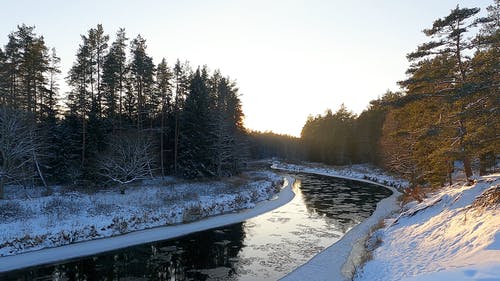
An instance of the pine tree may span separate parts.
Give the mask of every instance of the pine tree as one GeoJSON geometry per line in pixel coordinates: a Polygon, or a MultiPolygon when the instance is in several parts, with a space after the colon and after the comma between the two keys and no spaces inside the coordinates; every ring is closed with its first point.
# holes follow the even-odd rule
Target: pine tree
{"type": "Polygon", "coordinates": [[[180,113],[184,106],[184,103],[189,91],[189,83],[192,74],[188,62],[181,64],[178,58],[173,70],[174,74],[174,83],[175,95],[173,108],[174,114],[174,151],[173,155],[174,169],[174,174],[179,174],[178,164],[179,154],[180,130],[180,113]]]}
{"type": "Polygon", "coordinates": [[[151,114],[154,109],[154,105],[160,103],[153,99],[155,67],[152,58],[147,55],[146,50],[147,47],[146,40],[139,35],[132,41],[131,46],[132,60],[130,65],[131,77],[137,101],[137,128],[142,129],[144,125],[144,123],[148,118],[151,119],[151,114]]]}
{"type": "Polygon", "coordinates": [[[106,55],[108,44],[109,36],[104,34],[103,26],[99,23],[96,28],[93,28],[88,31],[88,33],[89,63],[90,61],[91,69],[90,75],[91,77],[90,81],[91,101],[91,111],[95,112],[98,117],[101,117],[102,111],[102,102],[103,98],[102,93],[102,77],[104,62],[106,55]]]}
{"type": "Polygon", "coordinates": [[[86,156],[87,123],[88,115],[91,110],[91,106],[93,101],[92,92],[93,79],[92,76],[92,64],[90,51],[87,37],[81,36],[83,42],[79,47],[76,57],[76,60],[69,72],[68,77],[68,83],[71,87],[71,91],[68,96],[67,101],[67,105],[69,109],[69,115],[78,117],[81,121],[81,140],[80,144],[81,148],[81,157],[80,159],[81,167],[84,167],[86,156]]]}
{"type": "Polygon", "coordinates": [[[469,126],[471,129],[466,139],[471,145],[476,155],[480,160],[480,174],[486,174],[490,168],[495,166],[497,159],[498,149],[500,146],[500,140],[497,132],[500,131],[500,100],[498,100],[500,85],[500,1],[496,0],[495,3],[487,8],[488,13],[486,17],[478,19],[477,22],[482,24],[481,29],[474,40],[478,48],[471,61],[471,71],[468,77],[468,87],[471,93],[467,98],[468,102],[464,114],[469,126]]]}
{"type": "Polygon", "coordinates": [[[488,49],[493,48],[498,50],[500,47],[499,43],[500,39],[500,0],[495,0],[493,4],[487,7],[488,14],[486,17],[478,18],[475,23],[483,25],[481,29],[474,39],[474,43],[481,49],[488,49]]]}
{"type": "Polygon", "coordinates": [[[334,113],[330,110],[326,111],[325,116],[309,117],[302,131],[302,139],[307,148],[310,160],[318,161],[330,164],[347,164],[353,161],[355,156],[355,142],[351,141],[353,135],[355,115],[342,104],[338,111],[334,113]]]}
{"type": "Polygon", "coordinates": [[[126,63],[126,42],[127,40],[124,29],[120,28],[116,35],[116,39],[112,44],[108,54],[107,55],[104,60],[103,69],[103,88],[105,105],[105,116],[113,119],[113,123],[117,121],[120,128],[122,127],[122,120],[124,104],[123,101],[125,91],[126,77],[128,69],[126,63]]]}
{"type": "Polygon", "coordinates": [[[4,77],[2,89],[4,89],[3,100],[4,105],[8,106],[15,109],[21,109],[34,113],[33,118],[39,118],[41,112],[40,108],[43,103],[44,91],[46,88],[47,80],[45,76],[49,68],[49,60],[48,49],[45,44],[43,37],[35,34],[33,26],[27,26],[23,24],[17,28],[17,30],[9,35],[9,40],[5,48],[5,53],[2,54],[3,66],[2,74],[4,77]]]}
{"type": "Polygon", "coordinates": [[[166,129],[165,127],[167,122],[166,118],[172,113],[173,101],[173,86],[172,84],[173,74],[171,70],[168,66],[164,57],[161,62],[157,68],[157,89],[159,97],[161,101],[160,116],[160,164],[161,174],[163,178],[165,174],[165,139],[166,129]]]}
{"type": "Polygon", "coordinates": [[[468,179],[472,174],[470,156],[471,152],[466,141],[469,129],[466,125],[466,121],[463,113],[465,109],[466,105],[460,97],[464,92],[470,65],[469,59],[466,55],[466,51],[474,47],[472,41],[466,37],[467,33],[472,27],[476,26],[477,22],[470,19],[479,12],[479,8],[460,8],[457,6],[449,15],[441,19],[434,21],[432,28],[422,31],[433,40],[419,46],[415,52],[410,53],[407,57],[412,63],[411,67],[408,72],[413,77],[400,83],[409,89],[409,94],[412,94],[412,89],[419,85],[427,85],[430,92],[426,93],[418,92],[413,94],[422,94],[440,96],[447,94],[449,98],[453,98],[449,102],[455,105],[453,110],[449,111],[452,115],[456,116],[457,130],[456,138],[458,146],[458,153],[464,164],[465,173],[468,179]],[[429,72],[432,75],[426,75],[425,67],[430,67],[435,71],[429,72]]]}
{"type": "Polygon", "coordinates": [[[47,87],[44,88],[41,94],[40,111],[40,115],[42,119],[54,125],[55,125],[58,111],[59,113],[58,104],[59,99],[58,96],[59,87],[58,80],[58,75],[61,73],[59,64],[60,64],[61,59],[57,56],[55,48],[52,48],[49,58],[49,65],[47,69],[47,87]]]}
{"type": "Polygon", "coordinates": [[[7,103],[8,98],[9,94],[9,86],[8,65],[7,58],[4,52],[0,46],[0,104],[2,105],[6,105],[7,103]]]}
{"type": "Polygon", "coordinates": [[[4,59],[5,60],[4,67],[4,74],[6,78],[5,82],[7,90],[4,97],[4,104],[12,108],[17,109],[20,107],[20,99],[18,95],[20,95],[20,77],[19,68],[21,61],[21,55],[19,45],[15,33],[11,33],[8,37],[9,39],[7,45],[5,46],[4,59]]]}

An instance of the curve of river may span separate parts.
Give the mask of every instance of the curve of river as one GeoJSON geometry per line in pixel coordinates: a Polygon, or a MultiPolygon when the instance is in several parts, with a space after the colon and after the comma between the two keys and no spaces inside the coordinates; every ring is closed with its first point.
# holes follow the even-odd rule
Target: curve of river
{"type": "Polygon", "coordinates": [[[8,281],[13,280],[277,280],[306,262],[319,252],[336,242],[351,228],[370,216],[379,201],[391,195],[392,191],[376,185],[349,180],[309,174],[292,174],[296,179],[293,189],[296,195],[291,202],[277,209],[240,223],[187,235],[179,238],[151,243],[55,264],[41,266],[0,274],[0,279],[8,281]]]}

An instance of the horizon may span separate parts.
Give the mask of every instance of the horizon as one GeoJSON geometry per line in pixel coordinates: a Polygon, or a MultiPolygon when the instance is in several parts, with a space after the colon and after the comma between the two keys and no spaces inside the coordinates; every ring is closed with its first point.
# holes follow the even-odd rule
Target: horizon
{"type": "Polygon", "coordinates": [[[245,116],[245,125],[248,129],[300,137],[300,132],[308,116],[322,114],[328,109],[336,111],[343,102],[348,109],[359,115],[368,105],[370,100],[376,99],[388,90],[398,91],[397,81],[404,79],[408,64],[405,55],[414,50],[415,46],[425,41],[425,37],[421,30],[431,26],[433,21],[444,16],[458,4],[463,7],[480,7],[482,11],[494,1],[483,1],[479,4],[471,0],[434,2],[429,0],[409,3],[394,1],[374,1],[369,3],[332,1],[278,1],[271,3],[263,1],[242,2],[220,1],[213,2],[191,1],[176,3],[172,1],[152,1],[137,3],[127,1],[99,3],[95,1],[68,3],[61,1],[42,2],[25,0],[6,3],[6,10],[12,11],[0,20],[0,46],[7,44],[7,35],[21,24],[36,26],[35,32],[43,36],[48,47],[54,47],[61,58],[60,97],[65,97],[68,89],[64,78],[72,64],[80,41],[80,35],[100,23],[113,42],[117,29],[124,26],[129,40],[140,33],[147,41],[148,53],[157,65],[164,56],[169,65],[173,65],[176,59],[187,60],[195,67],[206,64],[211,70],[220,69],[222,73],[237,81],[245,116]]]}

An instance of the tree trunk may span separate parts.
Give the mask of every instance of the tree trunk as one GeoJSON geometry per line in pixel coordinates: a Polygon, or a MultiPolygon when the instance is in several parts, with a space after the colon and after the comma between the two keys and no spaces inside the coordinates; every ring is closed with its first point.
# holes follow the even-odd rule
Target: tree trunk
{"type": "Polygon", "coordinates": [[[41,179],[44,186],[48,191],[50,191],[48,185],[47,185],[41,170],[40,167],[38,160],[36,156],[35,150],[33,150],[33,157],[35,164],[38,173],[40,178],[41,179]]]}
{"type": "Polygon", "coordinates": [[[489,170],[496,165],[495,164],[494,158],[495,160],[495,154],[492,152],[488,152],[480,155],[479,159],[480,163],[480,171],[479,169],[480,176],[482,176],[488,174],[489,170]]]}
{"type": "Polygon", "coordinates": [[[98,108],[97,109],[98,113],[98,117],[100,118],[102,117],[101,110],[102,106],[101,101],[102,100],[101,95],[101,84],[100,80],[101,64],[100,52],[99,47],[100,47],[98,44],[97,55],[97,103],[96,103],[98,108]]]}
{"type": "Polygon", "coordinates": [[[5,195],[4,192],[4,176],[1,176],[0,181],[0,201],[2,198],[3,200],[5,195]]]}
{"type": "Polygon", "coordinates": [[[121,130],[122,126],[122,104],[123,86],[123,73],[122,66],[120,63],[120,70],[119,83],[120,87],[119,94],[119,108],[118,110],[119,114],[118,119],[119,117],[119,127],[121,130]]]}
{"type": "Polygon", "coordinates": [[[82,124],[82,144],[81,161],[81,165],[82,169],[84,167],[85,157],[85,150],[86,140],[85,142],[86,136],[86,130],[85,125],[86,127],[85,120],[85,113],[83,113],[82,124]]]}
{"type": "Polygon", "coordinates": [[[453,160],[450,160],[449,163],[449,168],[448,175],[449,185],[451,186],[453,183],[452,179],[452,175],[454,171],[454,164],[453,160]]]}
{"type": "Polygon", "coordinates": [[[161,120],[160,139],[160,161],[162,180],[163,180],[165,176],[164,169],[164,115],[165,109],[164,111],[164,106],[162,106],[161,120]]]}
{"type": "Polygon", "coordinates": [[[464,170],[467,180],[469,180],[472,175],[472,170],[471,163],[470,159],[468,155],[464,154],[463,158],[464,170]]]}
{"type": "Polygon", "coordinates": [[[178,149],[179,137],[178,110],[176,110],[175,117],[175,127],[174,146],[174,174],[177,175],[178,173],[178,149]]]}

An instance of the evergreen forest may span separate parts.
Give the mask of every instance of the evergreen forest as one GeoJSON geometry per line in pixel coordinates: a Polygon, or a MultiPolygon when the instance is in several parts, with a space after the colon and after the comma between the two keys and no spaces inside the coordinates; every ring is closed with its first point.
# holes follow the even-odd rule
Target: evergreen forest
{"type": "Polygon", "coordinates": [[[4,48],[0,48],[0,139],[1,165],[0,199],[4,184],[36,185],[65,184],[91,187],[97,184],[112,183],[124,184],[149,177],[171,174],[190,179],[204,177],[217,177],[228,176],[239,172],[249,152],[245,130],[243,126],[243,114],[237,86],[234,80],[221,74],[218,70],[210,71],[207,66],[194,68],[187,62],[176,61],[170,65],[164,57],[157,66],[148,54],[146,40],[139,35],[132,39],[128,38],[124,29],[119,29],[113,42],[100,24],[90,29],[85,35],[81,35],[81,42],[75,54],[73,65],[67,74],[60,72],[60,60],[54,48],[45,45],[43,36],[37,34],[34,26],[19,25],[15,31],[8,35],[8,42],[4,48]],[[58,80],[63,76],[70,88],[69,94],[60,93],[58,80]]]}
{"type": "Polygon", "coordinates": [[[335,112],[329,109],[322,115],[309,116],[302,130],[301,139],[267,134],[267,138],[258,137],[260,150],[269,154],[295,160],[302,159],[334,165],[343,165],[359,163],[372,163],[407,179],[415,186],[433,184],[438,186],[451,181],[452,175],[458,168],[463,169],[467,178],[471,178],[474,167],[482,175],[495,169],[499,159],[500,137],[500,0],[487,8],[486,16],[480,17],[478,8],[455,8],[445,17],[435,20],[430,27],[422,31],[429,39],[406,56],[410,63],[406,80],[398,82],[402,90],[397,92],[388,91],[379,98],[370,102],[366,110],[357,116],[343,105],[335,112]],[[283,147],[300,147],[300,151],[289,152],[283,147]]]}
{"type": "Polygon", "coordinates": [[[484,174],[498,163],[500,108],[499,82],[500,32],[500,3],[496,0],[483,16],[479,16],[479,9],[455,7],[446,17],[435,20],[424,32],[428,40],[406,56],[410,63],[406,80],[398,82],[402,91],[387,91],[357,116],[343,104],[337,111],[327,110],[323,115],[311,116],[306,120],[300,139],[271,133],[251,132],[244,127],[240,94],[235,80],[205,66],[192,67],[187,61],[168,62],[163,57],[157,65],[148,53],[147,40],[140,35],[130,39],[123,28],[112,36],[99,24],[82,35],[69,73],[61,73],[60,61],[55,48],[46,45],[43,36],[38,34],[34,26],[20,25],[8,35],[8,43],[0,49],[0,199],[5,184],[40,185],[64,184],[90,187],[99,184],[123,184],[154,176],[174,175],[188,179],[224,177],[239,173],[250,159],[276,156],[294,160],[305,160],[337,165],[373,163],[406,178],[414,185],[443,184],[451,181],[451,175],[459,162],[469,179],[475,166],[484,174]],[[63,78],[70,90],[62,94],[60,84],[63,78]]]}

